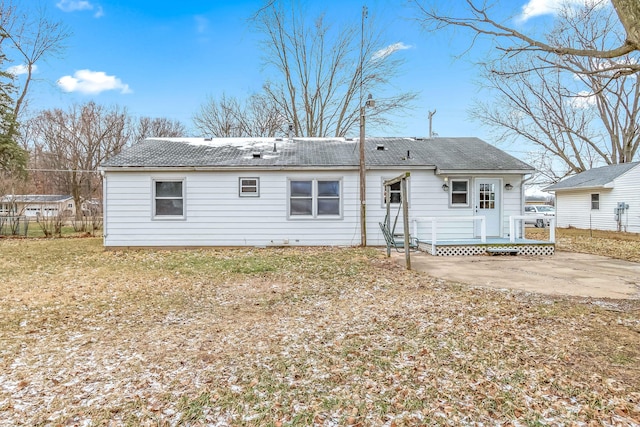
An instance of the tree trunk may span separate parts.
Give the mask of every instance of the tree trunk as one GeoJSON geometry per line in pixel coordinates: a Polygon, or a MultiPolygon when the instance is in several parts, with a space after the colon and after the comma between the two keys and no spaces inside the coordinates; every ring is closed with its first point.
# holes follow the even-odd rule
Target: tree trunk
{"type": "Polygon", "coordinates": [[[612,0],[612,3],[620,20],[626,31],[627,35],[627,43],[631,45],[636,50],[640,50],[640,1],[636,0],[612,0]]]}

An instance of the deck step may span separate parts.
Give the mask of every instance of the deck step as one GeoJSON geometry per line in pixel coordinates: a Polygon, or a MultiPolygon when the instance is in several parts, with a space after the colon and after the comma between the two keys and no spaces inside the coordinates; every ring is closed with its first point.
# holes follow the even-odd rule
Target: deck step
{"type": "Polygon", "coordinates": [[[519,250],[514,248],[488,248],[487,247],[486,252],[493,256],[494,255],[510,255],[514,256],[518,255],[519,250]]]}

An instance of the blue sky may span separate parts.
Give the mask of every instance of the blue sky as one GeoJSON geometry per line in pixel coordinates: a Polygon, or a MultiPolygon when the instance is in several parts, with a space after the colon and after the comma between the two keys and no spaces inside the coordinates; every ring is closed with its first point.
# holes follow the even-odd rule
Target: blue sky
{"type": "MultiPolygon", "coordinates": [[[[191,129],[191,118],[209,96],[218,97],[223,93],[243,99],[260,90],[265,78],[257,36],[249,27],[247,18],[261,6],[262,0],[219,1],[213,0],[184,0],[180,2],[155,0],[42,0],[51,19],[63,21],[73,34],[63,55],[37,64],[37,79],[30,93],[30,111],[56,107],[66,109],[69,105],[93,100],[100,104],[125,106],[133,116],[165,117],[180,120],[191,129]]],[[[470,44],[464,33],[449,31],[438,34],[425,33],[410,19],[416,15],[403,1],[379,0],[363,1],[345,0],[329,1],[323,3],[330,17],[359,21],[363,5],[367,6],[371,16],[384,21],[390,42],[403,44],[407,48],[395,52],[406,60],[405,71],[396,82],[396,89],[418,91],[419,96],[415,109],[396,119],[396,128],[384,132],[372,130],[377,135],[428,136],[428,111],[436,109],[433,128],[441,136],[477,136],[488,139],[486,130],[468,118],[468,111],[480,94],[474,81],[478,76],[472,62],[476,56],[485,54],[487,45],[482,45],[460,59],[456,59],[470,44]]],[[[513,17],[513,25],[530,25],[538,16],[553,13],[555,0],[506,0],[501,3],[513,9],[499,11],[513,17]]],[[[512,150],[512,154],[524,158],[524,153],[512,150]]]]}

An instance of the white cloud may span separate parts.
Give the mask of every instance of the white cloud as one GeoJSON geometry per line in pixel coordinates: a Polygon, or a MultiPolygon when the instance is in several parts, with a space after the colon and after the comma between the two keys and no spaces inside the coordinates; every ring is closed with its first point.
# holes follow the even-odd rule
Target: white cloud
{"type": "Polygon", "coordinates": [[[104,12],[102,6],[92,4],[89,0],[61,0],[56,3],[56,7],[65,12],[70,12],[90,10],[96,10],[94,17],[98,18],[104,15],[104,12]]]}
{"type": "Polygon", "coordinates": [[[379,50],[373,54],[372,59],[373,60],[383,59],[389,56],[397,51],[402,50],[410,49],[412,46],[399,42],[390,45],[384,48],[379,50]]]}
{"type": "Polygon", "coordinates": [[[209,24],[209,20],[203,16],[201,15],[196,15],[194,17],[196,24],[196,29],[197,33],[201,34],[206,32],[207,29],[209,24]]]}
{"type": "Polygon", "coordinates": [[[98,94],[104,91],[113,90],[118,90],[124,94],[132,92],[128,85],[123,83],[120,79],[114,76],[110,76],[101,71],[93,71],[85,69],[76,71],[73,76],[64,76],[58,80],[58,84],[65,92],[78,92],[86,94],[98,94]]]}
{"type": "MultiPolygon", "coordinates": [[[[7,71],[8,73],[13,75],[16,76],[28,73],[28,69],[26,65],[22,64],[14,66],[8,68],[7,71]]],[[[37,65],[35,64],[33,65],[32,66],[32,72],[35,73],[37,69],[37,65]]]]}
{"type": "Polygon", "coordinates": [[[523,22],[531,18],[544,15],[556,15],[565,5],[580,5],[603,6],[609,3],[608,1],[598,0],[529,0],[522,8],[522,13],[516,18],[518,22],[523,22]]]}
{"type": "Polygon", "coordinates": [[[85,0],[61,0],[55,5],[60,9],[65,12],[71,12],[85,10],[93,10],[93,5],[89,1],[85,0]]]}
{"type": "Polygon", "coordinates": [[[579,109],[587,109],[591,107],[596,105],[597,101],[596,97],[593,93],[585,91],[580,91],[576,97],[571,99],[570,103],[574,108],[579,109]]]}

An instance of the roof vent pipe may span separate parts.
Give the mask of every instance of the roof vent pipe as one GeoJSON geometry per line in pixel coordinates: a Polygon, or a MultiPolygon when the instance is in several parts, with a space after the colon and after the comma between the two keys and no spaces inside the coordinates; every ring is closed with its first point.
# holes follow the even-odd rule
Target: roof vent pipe
{"type": "Polygon", "coordinates": [[[273,147],[273,151],[274,153],[278,151],[277,150],[276,144],[274,141],[273,147]]]}

